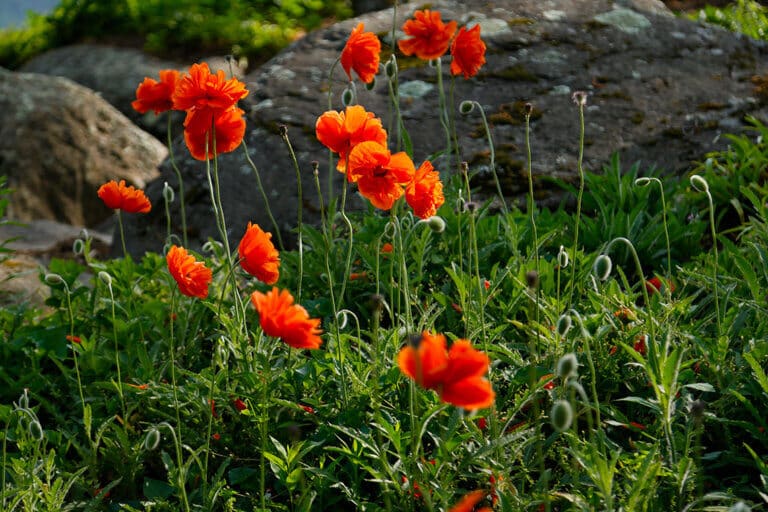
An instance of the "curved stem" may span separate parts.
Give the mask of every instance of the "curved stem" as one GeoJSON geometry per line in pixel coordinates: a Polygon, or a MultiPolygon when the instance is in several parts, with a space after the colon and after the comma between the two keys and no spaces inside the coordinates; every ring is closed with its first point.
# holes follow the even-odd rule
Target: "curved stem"
{"type": "MultiPolygon", "coordinates": [[[[483,107],[478,102],[474,101],[472,102],[479,111],[481,115],[483,125],[486,135],[489,147],[490,157],[490,166],[494,181],[505,215],[509,213],[509,212],[501,186],[496,169],[495,160],[495,148],[487,119],[483,107]]],[[[528,142],[528,123],[526,126],[526,144],[528,147],[529,170],[530,168],[530,148],[528,142]]]]}
{"type": "Polygon", "coordinates": [[[577,200],[577,207],[575,223],[574,238],[571,257],[572,261],[571,280],[571,285],[567,307],[571,309],[574,291],[576,287],[576,280],[577,254],[579,235],[580,220],[584,188],[584,173],[582,164],[584,151],[584,134],[585,130],[584,119],[584,104],[578,100],[579,116],[579,154],[577,163],[577,167],[579,176],[579,190],[577,200]]]}
{"type": "Polygon", "coordinates": [[[179,184],[179,193],[182,228],[182,238],[184,247],[188,247],[187,230],[185,203],[185,194],[182,175],[176,164],[172,143],[172,129],[171,116],[169,111],[167,118],[167,141],[169,152],[169,157],[171,165],[177,177],[179,184]]]}
{"type": "Polygon", "coordinates": [[[302,238],[303,234],[302,221],[303,206],[302,183],[300,169],[296,156],[289,139],[287,131],[287,127],[281,127],[281,136],[288,149],[296,174],[297,184],[297,204],[298,244],[299,264],[298,271],[297,302],[300,303],[301,299],[303,272],[303,245],[302,238]]]}
{"type": "Polygon", "coordinates": [[[242,145],[246,159],[253,170],[257,181],[257,185],[264,203],[266,212],[273,226],[281,252],[285,250],[279,227],[272,213],[269,205],[269,201],[261,181],[260,174],[257,167],[251,158],[247,147],[243,139],[242,145]]]}

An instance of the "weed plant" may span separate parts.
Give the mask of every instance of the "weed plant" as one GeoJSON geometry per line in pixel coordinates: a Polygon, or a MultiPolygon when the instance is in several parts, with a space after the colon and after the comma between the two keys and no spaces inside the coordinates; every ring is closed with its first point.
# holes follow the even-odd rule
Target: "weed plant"
{"type": "MultiPolygon", "coordinates": [[[[367,212],[346,212],[343,197],[324,197],[322,223],[296,227],[301,250],[279,252],[279,277],[253,277],[247,248],[231,249],[227,238],[211,239],[199,253],[179,255],[173,235],[157,253],[103,260],[94,257],[87,234],[75,242],[73,259],[54,259],[40,279],[51,289],[45,311],[23,304],[0,310],[0,425],[2,429],[1,510],[154,510],[465,510],[624,511],[765,510],[768,503],[768,419],[768,314],[768,206],[763,163],[768,156],[763,126],[754,121],[755,133],[732,137],[730,149],[708,155],[690,180],[666,177],[658,169],[625,168],[615,156],[600,174],[581,169],[579,189],[564,188],[580,197],[579,213],[539,208],[530,197],[527,212],[513,207],[492,213],[493,197],[481,203],[467,186],[476,169],[446,163],[443,179],[445,201],[433,216],[410,210],[402,198],[367,212]],[[433,360],[419,358],[415,371],[408,363],[438,343],[442,333],[450,343],[448,366],[471,341],[472,363],[455,369],[471,376],[457,384],[456,375],[431,375],[433,360]],[[275,281],[302,305],[263,313],[275,281]],[[322,321],[321,347],[301,350],[295,342],[315,342],[315,319],[322,321]],[[462,405],[461,400],[480,396],[483,405],[462,405]]],[[[221,232],[227,231],[218,196],[217,155],[230,134],[216,128],[203,133],[201,151],[221,232]]],[[[448,162],[455,151],[450,119],[458,105],[447,101],[446,137],[435,137],[435,161],[448,162]]],[[[353,177],[360,151],[352,148],[343,160],[353,177]]],[[[344,193],[367,192],[364,176],[344,193]]],[[[397,119],[398,141],[409,141],[405,123],[397,119]]],[[[585,105],[579,101],[571,114],[577,127],[585,105]]],[[[396,65],[387,77],[396,102],[396,65]]]]}

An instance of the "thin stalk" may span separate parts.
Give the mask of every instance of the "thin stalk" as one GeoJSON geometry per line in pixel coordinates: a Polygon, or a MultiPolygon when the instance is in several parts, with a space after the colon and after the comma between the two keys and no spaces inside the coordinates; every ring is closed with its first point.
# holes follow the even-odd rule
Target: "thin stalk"
{"type": "MultiPolygon", "coordinates": [[[[490,166],[499,198],[501,202],[505,217],[509,212],[498,176],[495,163],[495,149],[489,125],[483,107],[478,102],[474,101],[472,102],[479,111],[481,115],[483,125],[486,135],[489,147],[490,157],[490,166]]],[[[528,141],[528,134],[529,126],[527,123],[526,128],[526,143],[529,151],[528,156],[529,168],[530,166],[530,147],[528,141]]]]}
{"type": "Polygon", "coordinates": [[[345,268],[339,296],[339,304],[343,302],[347,282],[349,278],[351,267],[353,248],[353,235],[354,237],[353,228],[351,222],[346,214],[345,209],[348,186],[347,182],[345,179],[342,191],[342,199],[340,211],[341,216],[347,226],[348,234],[348,244],[345,268]]]}
{"type": "Polygon", "coordinates": [[[260,174],[257,167],[251,158],[244,140],[243,141],[242,146],[247,161],[253,170],[257,181],[257,185],[265,206],[266,212],[273,226],[281,252],[285,250],[279,227],[271,211],[266,193],[261,181],[260,174]]]}
{"type": "Polygon", "coordinates": [[[298,243],[299,265],[298,270],[297,303],[301,302],[302,283],[303,273],[303,247],[302,238],[303,234],[302,221],[303,206],[302,183],[301,175],[299,165],[294,151],[291,144],[288,136],[287,127],[282,126],[280,130],[281,136],[288,149],[296,174],[297,184],[297,204],[298,243]]]}
{"type": "MultiPolygon", "coordinates": [[[[178,437],[174,432],[174,440],[177,445],[176,449],[177,465],[180,477],[179,485],[182,495],[182,500],[185,506],[185,510],[189,511],[190,509],[186,492],[185,479],[182,479],[183,471],[183,462],[181,449],[182,443],[182,437],[178,395],[175,367],[174,319],[173,321],[175,307],[176,289],[174,286],[171,298],[171,315],[169,325],[169,345],[170,367],[172,388],[174,400],[174,407],[177,425],[178,437]]],[[[203,474],[204,482],[207,475],[203,474]]],[[[206,458],[208,451],[206,450],[206,458]]]]}
{"type": "Polygon", "coordinates": [[[440,56],[434,60],[437,74],[437,82],[439,97],[439,113],[440,121],[445,133],[446,139],[446,147],[445,151],[448,161],[450,161],[450,156],[452,153],[452,147],[450,125],[447,109],[447,105],[443,83],[441,59],[440,56]]]}
{"type": "Polygon", "coordinates": [[[122,221],[121,210],[117,209],[115,210],[118,222],[120,236],[123,255],[123,257],[129,257],[126,247],[124,229],[122,221]]]}
{"type": "Polygon", "coordinates": [[[185,201],[185,194],[182,175],[176,164],[173,150],[172,139],[172,127],[170,111],[167,116],[167,143],[169,151],[169,157],[171,165],[177,177],[179,184],[179,189],[180,205],[182,228],[182,238],[184,247],[188,247],[185,201]]]}
{"type": "MultiPolygon", "coordinates": [[[[538,275],[540,271],[539,247],[537,227],[535,219],[535,203],[532,173],[532,162],[530,138],[530,112],[526,112],[525,119],[525,140],[527,159],[528,182],[529,188],[528,208],[532,232],[533,236],[535,269],[538,275]]],[[[538,310],[537,312],[537,323],[538,321],[538,310]]]]}
{"type": "Polygon", "coordinates": [[[127,431],[127,411],[125,402],[123,389],[119,353],[119,348],[117,332],[116,320],[115,303],[111,280],[111,278],[105,283],[107,286],[110,294],[111,310],[115,355],[115,359],[117,375],[117,387],[121,403],[122,411],[122,421],[124,429],[127,431]]]}
{"type": "Polygon", "coordinates": [[[448,110],[449,114],[448,118],[450,130],[453,142],[453,147],[455,151],[457,168],[460,172],[461,164],[461,153],[458,141],[455,117],[455,87],[456,79],[455,75],[451,75],[451,82],[449,90],[449,95],[450,109],[448,110]]]}
{"type": "MultiPolygon", "coordinates": [[[[89,439],[90,441],[90,431],[89,427],[86,423],[86,418],[84,396],[78,360],[77,351],[75,347],[75,342],[72,340],[73,346],[72,345],[73,352],[74,364],[77,378],[79,395],[81,400],[81,404],[83,415],[84,426],[89,439]]],[[[66,282],[63,282],[66,291],[67,307],[70,326],[70,338],[74,340],[74,318],[69,287],[66,282]]]]}
{"type": "Polygon", "coordinates": [[[579,190],[577,200],[577,209],[576,214],[573,245],[571,255],[572,262],[571,279],[571,285],[568,303],[569,310],[572,305],[573,296],[576,284],[577,251],[578,247],[580,220],[585,181],[583,167],[584,141],[585,130],[584,117],[584,105],[586,101],[579,99],[577,103],[579,111],[579,152],[577,164],[577,168],[579,176],[579,190]]]}
{"type": "MultiPolygon", "coordinates": [[[[329,149],[328,152],[328,178],[327,182],[328,204],[331,205],[333,197],[333,180],[335,171],[335,167],[333,163],[333,151],[329,149]]],[[[332,78],[335,68],[340,62],[340,55],[330,67],[328,75],[328,93],[327,97],[328,101],[327,105],[328,111],[333,110],[332,93],[333,90],[332,85],[332,78]]]]}

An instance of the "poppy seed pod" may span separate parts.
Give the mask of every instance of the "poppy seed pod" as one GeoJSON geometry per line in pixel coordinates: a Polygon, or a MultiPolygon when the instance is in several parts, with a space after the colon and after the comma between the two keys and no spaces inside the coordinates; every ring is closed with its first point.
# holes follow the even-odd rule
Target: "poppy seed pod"
{"type": "Polygon", "coordinates": [[[558,362],[556,370],[557,376],[564,380],[578,375],[578,361],[576,355],[573,353],[568,353],[561,357],[558,362]]]}
{"type": "Polygon", "coordinates": [[[475,106],[475,101],[465,100],[460,103],[459,108],[459,112],[464,115],[467,115],[473,111],[475,106]]]}
{"type": "Polygon", "coordinates": [[[573,418],[573,411],[570,402],[563,400],[557,400],[553,405],[550,414],[550,420],[553,427],[557,432],[564,432],[571,426],[573,418]]]}
{"type": "Polygon", "coordinates": [[[144,449],[150,451],[154,451],[159,445],[161,438],[159,430],[153,426],[148,432],[145,438],[143,445],[144,449]]]}
{"type": "Polygon", "coordinates": [[[446,225],[445,220],[438,216],[432,216],[426,221],[431,230],[436,233],[441,233],[445,231],[446,225]]]}
{"type": "Polygon", "coordinates": [[[561,269],[566,268],[569,264],[569,257],[567,252],[561,244],[557,257],[558,264],[561,269]]]}
{"type": "Polygon", "coordinates": [[[612,261],[610,257],[604,254],[600,254],[596,259],[593,265],[593,273],[599,280],[604,281],[608,278],[612,270],[612,261]]]}
{"type": "Polygon", "coordinates": [[[572,99],[576,105],[580,106],[581,107],[585,106],[587,101],[587,93],[583,91],[575,91],[572,95],[572,99]]]}
{"type": "Polygon", "coordinates": [[[568,332],[572,326],[572,320],[569,314],[562,314],[558,319],[556,325],[556,329],[559,336],[565,337],[568,332]]]}

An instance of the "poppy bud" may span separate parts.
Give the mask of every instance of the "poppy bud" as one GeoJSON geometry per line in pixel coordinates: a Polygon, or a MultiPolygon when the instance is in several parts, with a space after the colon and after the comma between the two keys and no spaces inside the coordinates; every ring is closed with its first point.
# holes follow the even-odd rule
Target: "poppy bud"
{"type": "Polygon", "coordinates": [[[29,407],[29,403],[28,388],[24,388],[23,392],[19,398],[19,402],[17,407],[20,409],[28,409],[29,407]]]}
{"type": "Polygon", "coordinates": [[[345,88],[341,95],[342,105],[345,107],[352,105],[354,102],[354,92],[349,88],[345,88]]]}
{"type": "Polygon", "coordinates": [[[50,274],[46,274],[44,278],[45,282],[49,285],[53,285],[66,284],[63,278],[58,274],[52,273],[48,273],[50,274]]]}
{"type": "Polygon", "coordinates": [[[170,187],[168,183],[164,182],[163,192],[162,194],[164,199],[166,203],[170,203],[174,202],[175,198],[175,193],[172,187],[170,187]]]}
{"type": "Polygon", "coordinates": [[[531,116],[533,112],[534,108],[532,104],[533,103],[527,102],[529,103],[525,103],[524,108],[524,114],[527,116],[531,116]]]}
{"type": "Polygon", "coordinates": [[[601,253],[596,259],[593,265],[593,272],[596,277],[602,281],[605,281],[609,276],[612,270],[612,261],[609,256],[601,253]]]}
{"type": "Polygon", "coordinates": [[[641,187],[645,187],[649,185],[651,183],[651,179],[647,177],[639,177],[641,178],[637,178],[634,182],[635,186],[641,187]]]}
{"type": "Polygon", "coordinates": [[[431,230],[436,233],[441,233],[445,230],[446,226],[445,221],[441,217],[437,216],[432,216],[426,221],[431,230]]]}
{"type": "Polygon", "coordinates": [[[564,380],[569,378],[578,376],[578,361],[576,355],[573,353],[568,353],[561,357],[558,362],[556,370],[558,377],[564,380]]]}
{"type": "Polygon", "coordinates": [[[312,161],[311,164],[312,168],[313,176],[317,177],[319,174],[319,162],[317,161],[312,161]]]}
{"type": "Polygon", "coordinates": [[[566,268],[569,264],[569,257],[567,252],[561,244],[557,257],[558,264],[561,269],[566,268]]]}
{"type": "Polygon", "coordinates": [[[526,273],[525,277],[527,286],[532,289],[538,288],[539,282],[539,274],[535,270],[531,270],[526,273]]]}
{"type": "Polygon", "coordinates": [[[396,76],[398,72],[398,68],[395,55],[393,54],[390,58],[390,60],[386,63],[385,68],[385,73],[388,78],[392,78],[396,76]]]}
{"type": "Polygon", "coordinates": [[[694,175],[690,177],[690,183],[697,191],[707,193],[709,192],[708,182],[702,177],[698,175],[694,175]]]}
{"type": "Polygon", "coordinates": [[[572,326],[572,321],[570,315],[566,314],[562,314],[558,319],[556,326],[557,333],[562,337],[565,337],[568,332],[572,326]]]}
{"type": "Polygon", "coordinates": [[[33,419],[28,426],[28,431],[31,436],[35,439],[39,441],[43,439],[44,434],[43,429],[40,423],[37,419],[33,419]]]}
{"type": "Polygon", "coordinates": [[[550,414],[550,418],[553,428],[558,432],[563,432],[571,426],[573,418],[573,411],[570,402],[563,400],[557,400],[553,405],[550,414]]]}
{"type": "Polygon", "coordinates": [[[371,80],[370,82],[366,83],[365,82],[365,86],[366,90],[371,91],[375,88],[376,84],[376,80],[375,75],[371,80]]]}
{"type": "Polygon", "coordinates": [[[112,283],[112,279],[110,275],[106,272],[101,270],[98,274],[99,279],[105,284],[109,287],[111,287],[112,283]]]}
{"type": "Polygon", "coordinates": [[[475,105],[474,101],[467,100],[460,102],[459,109],[460,113],[464,115],[467,115],[473,111],[475,105]]]}
{"type": "Polygon", "coordinates": [[[384,296],[380,294],[372,294],[370,298],[370,304],[372,312],[377,315],[381,315],[384,309],[386,300],[384,296]]]}
{"type": "Polygon", "coordinates": [[[143,444],[144,449],[150,451],[154,451],[159,445],[161,438],[160,432],[157,428],[153,427],[148,431],[143,444]]]}
{"type": "Polygon", "coordinates": [[[587,97],[587,93],[583,91],[575,91],[572,95],[572,99],[576,105],[582,107],[586,105],[587,97]]]}
{"type": "Polygon", "coordinates": [[[72,250],[74,255],[79,255],[83,253],[84,251],[85,244],[83,240],[78,238],[73,241],[73,243],[72,250]]]}

